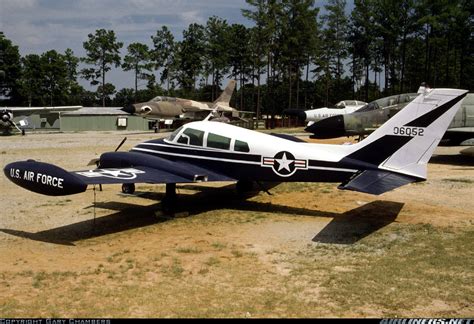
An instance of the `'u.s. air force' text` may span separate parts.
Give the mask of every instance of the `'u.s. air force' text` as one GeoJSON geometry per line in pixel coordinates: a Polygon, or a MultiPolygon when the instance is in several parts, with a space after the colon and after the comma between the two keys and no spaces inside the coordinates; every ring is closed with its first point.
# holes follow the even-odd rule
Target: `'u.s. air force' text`
{"type": "Polygon", "coordinates": [[[12,168],[10,171],[10,177],[13,179],[22,179],[28,181],[39,183],[46,185],[63,189],[63,183],[64,179],[59,177],[55,177],[53,176],[40,173],[39,172],[35,174],[35,172],[25,170],[22,177],[21,170],[12,168]]]}

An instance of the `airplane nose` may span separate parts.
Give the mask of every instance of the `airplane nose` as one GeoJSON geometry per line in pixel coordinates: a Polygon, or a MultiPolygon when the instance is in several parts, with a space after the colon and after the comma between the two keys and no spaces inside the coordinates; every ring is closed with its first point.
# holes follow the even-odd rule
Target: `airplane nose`
{"type": "Polygon", "coordinates": [[[306,115],[305,111],[298,109],[285,109],[284,111],[283,109],[283,114],[286,115],[291,116],[295,116],[299,118],[297,119],[304,120],[306,119],[306,115]]]}
{"type": "Polygon", "coordinates": [[[305,131],[313,133],[314,134],[309,137],[313,138],[322,139],[334,138],[344,136],[345,134],[344,117],[341,115],[337,115],[320,120],[305,128],[305,131]]]}
{"type": "Polygon", "coordinates": [[[130,104],[131,105],[124,106],[121,110],[129,114],[133,114],[135,113],[135,109],[134,105],[130,104]]]}

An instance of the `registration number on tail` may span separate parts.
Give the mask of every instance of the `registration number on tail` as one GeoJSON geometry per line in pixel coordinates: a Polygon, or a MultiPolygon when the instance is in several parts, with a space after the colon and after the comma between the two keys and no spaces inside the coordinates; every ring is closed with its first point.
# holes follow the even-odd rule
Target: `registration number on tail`
{"type": "Polygon", "coordinates": [[[424,128],[412,127],[395,127],[393,129],[393,133],[396,135],[417,136],[423,136],[424,134],[424,128]]]}

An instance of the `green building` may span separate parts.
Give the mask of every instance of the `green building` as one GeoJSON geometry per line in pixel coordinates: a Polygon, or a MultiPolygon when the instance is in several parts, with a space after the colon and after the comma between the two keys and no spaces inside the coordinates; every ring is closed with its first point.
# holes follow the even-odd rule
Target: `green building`
{"type": "Polygon", "coordinates": [[[78,131],[113,131],[117,130],[140,131],[140,130],[145,131],[152,129],[153,122],[142,117],[129,115],[118,108],[112,107],[108,107],[104,108],[100,107],[84,107],[76,111],[61,113],[60,116],[60,130],[65,132],[78,131]]]}

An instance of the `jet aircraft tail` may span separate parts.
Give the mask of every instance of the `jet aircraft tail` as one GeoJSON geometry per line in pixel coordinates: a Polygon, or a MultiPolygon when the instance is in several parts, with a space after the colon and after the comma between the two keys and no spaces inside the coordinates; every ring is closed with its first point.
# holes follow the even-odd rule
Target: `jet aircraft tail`
{"type": "Polygon", "coordinates": [[[215,105],[220,105],[229,106],[230,100],[231,98],[236,85],[236,81],[234,80],[230,80],[226,87],[219,97],[212,103],[215,105]]]}
{"type": "Polygon", "coordinates": [[[351,146],[351,152],[340,161],[358,167],[362,171],[356,174],[347,182],[341,185],[340,188],[365,192],[375,194],[379,194],[411,182],[426,180],[427,172],[427,164],[433,153],[447,129],[467,92],[466,90],[452,89],[427,89],[421,86],[418,97],[406,106],[402,110],[362,141],[351,146]]]}

